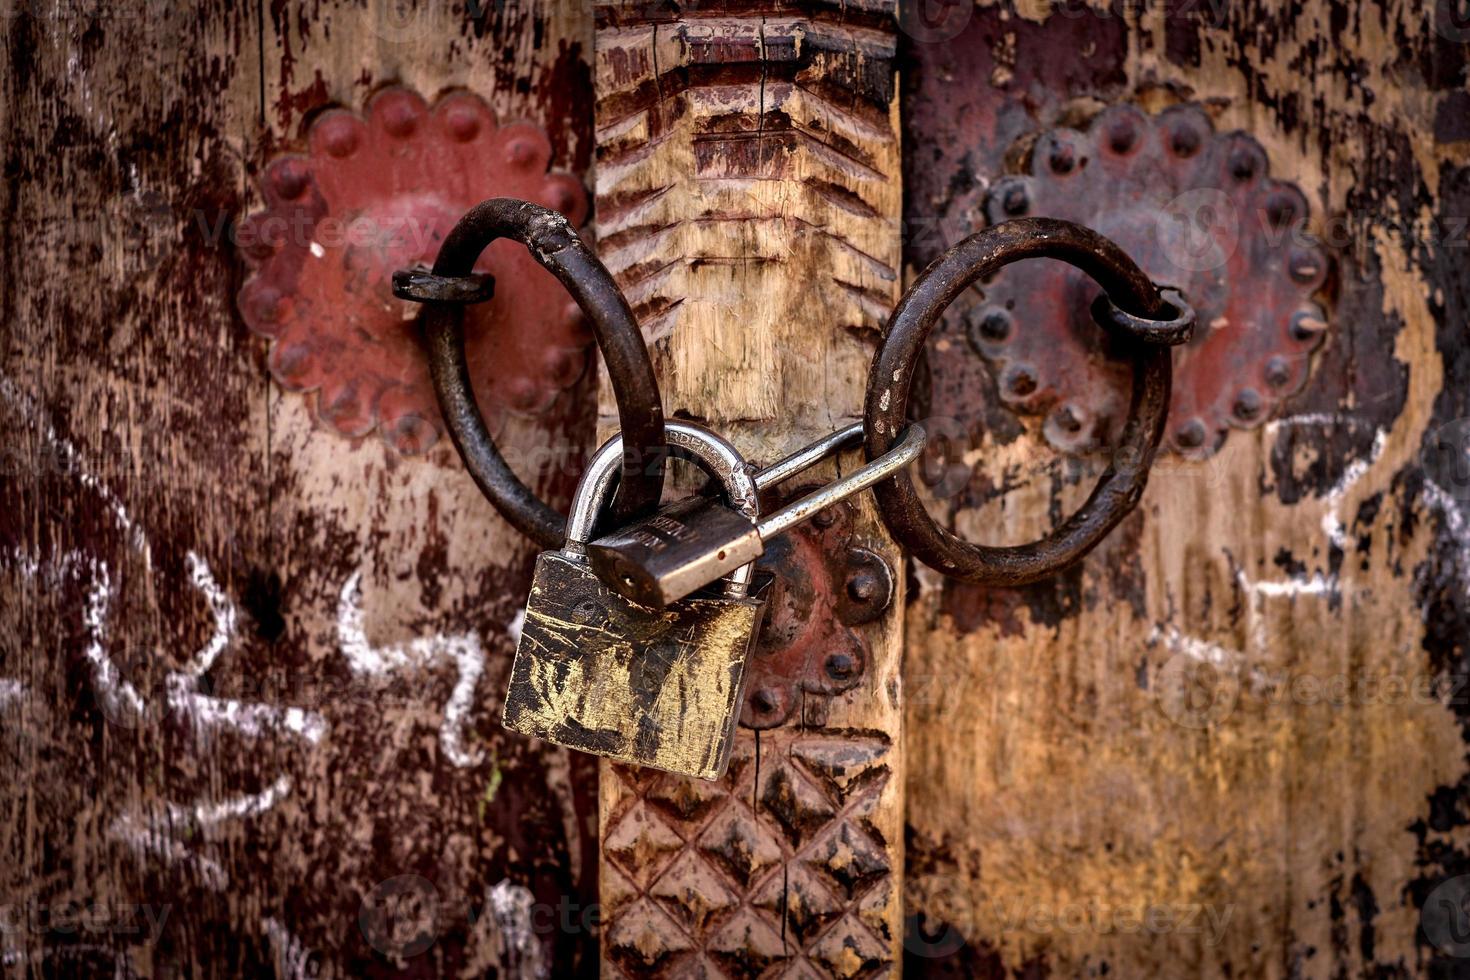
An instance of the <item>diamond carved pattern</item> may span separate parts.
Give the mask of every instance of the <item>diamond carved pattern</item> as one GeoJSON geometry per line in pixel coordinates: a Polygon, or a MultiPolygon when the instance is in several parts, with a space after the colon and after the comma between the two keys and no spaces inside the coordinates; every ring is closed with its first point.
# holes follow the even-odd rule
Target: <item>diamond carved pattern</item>
{"type": "Polygon", "coordinates": [[[781,977],[864,978],[890,972],[892,941],[884,912],[894,897],[893,870],[883,835],[868,819],[891,776],[889,740],[881,734],[779,729],[739,741],[726,778],[715,784],[613,766],[618,777],[605,783],[603,834],[604,974],[608,976],[768,978],[781,977]]]}

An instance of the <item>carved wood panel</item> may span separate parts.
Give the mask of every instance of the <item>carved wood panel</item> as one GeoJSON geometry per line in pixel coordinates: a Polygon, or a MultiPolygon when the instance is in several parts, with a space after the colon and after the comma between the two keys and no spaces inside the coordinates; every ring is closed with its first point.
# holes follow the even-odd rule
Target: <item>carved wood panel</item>
{"type": "MultiPolygon", "coordinates": [[[[753,460],[771,459],[858,416],[872,339],[899,290],[899,148],[894,63],[896,32],[891,6],[809,3],[672,7],[609,3],[597,6],[596,71],[597,221],[600,253],[629,295],[650,343],[669,414],[685,411],[716,424],[753,460]]],[[[786,726],[758,733],[742,729],[729,774],[714,785],[604,765],[601,784],[603,941],[605,975],[857,977],[891,972],[896,966],[900,929],[902,757],[899,751],[898,631],[902,597],[884,619],[864,629],[872,659],[860,686],[833,699],[823,721],[798,710],[786,726]]],[[[853,539],[896,560],[870,506],[857,507],[853,539]]]]}

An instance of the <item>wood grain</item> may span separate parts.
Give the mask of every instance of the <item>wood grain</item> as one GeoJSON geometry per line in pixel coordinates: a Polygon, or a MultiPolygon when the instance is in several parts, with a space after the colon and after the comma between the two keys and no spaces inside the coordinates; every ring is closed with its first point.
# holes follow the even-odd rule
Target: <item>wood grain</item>
{"type": "MultiPolygon", "coordinates": [[[[1016,167],[1028,134],[1085,120],[1102,105],[1133,100],[1151,111],[1185,100],[1207,105],[1220,132],[1243,127],[1266,146],[1273,175],[1297,182],[1311,200],[1311,230],[1328,244],[1335,268],[1322,295],[1332,326],[1307,388],[1258,432],[1234,431],[1211,462],[1160,461],[1139,512],[1077,570],[1026,591],[985,590],[942,581],[925,570],[907,622],[909,901],[924,923],[906,964],[915,975],[1450,976],[1464,970],[1420,926],[1434,889],[1466,871],[1465,671],[1467,579],[1464,483],[1429,452],[1442,429],[1465,416],[1465,137],[1443,121],[1463,99],[1466,36],[1435,29],[1433,6],[1297,2],[1052,10],[1019,4],[983,5],[954,39],[915,47],[904,112],[913,125],[906,220],[932,234],[908,247],[915,267],[968,230],[989,182],[1016,167]]],[[[968,484],[933,505],[964,536],[991,544],[1021,542],[1046,531],[1086,495],[1098,466],[1057,456],[1034,429],[1003,410],[955,322],[933,338],[931,412],[954,421],[968,484]]]]}
{"type": "MultiPolygon", "coordinates": [[[[372,439],[351,441],[315,423],[306,398],[271,386],[263,340],[248,333],[234,307],[245,271],[228,232],[260,199],[253,179],[276,153],[298,151],[305,121],[331,104],[359,110],[378,87],[399,82],[430,95],[463,85],[486,97],[503,119],[528,118],[549,129],[556,163],[584,174],[590,159],[589,115],[568,110],[587,74],[591,19],[578,7],[491,10],[476,22],[442,4],[17,5],[4,16],[5,257],[3,395],[6,506],[0,520],[0,739],[7,777],[0,791],[0,905],[35,926],[4,931],[1,972],[100,975],[357,975],[411,963],[419,971],[544,976],[573,969],[592,945],[589,932],[532,930],[534,909],[592,905],[596,813],[582,762],[499,729],[497,708],[512,650],[507,628],[524,599],[532,548],[490,511],[447,445],[422,458],[400,458],[372,439]],[[66,924],[71,907],[103,909],[90,927],[66,924]]],[[[507,427],[509,452],[561,445],[574,461],[592,435],[591,386],[584,384],[547,417],[507,427]]],[[[563,502],[576,473],[570,465],[526,474],[563,502]]]]}

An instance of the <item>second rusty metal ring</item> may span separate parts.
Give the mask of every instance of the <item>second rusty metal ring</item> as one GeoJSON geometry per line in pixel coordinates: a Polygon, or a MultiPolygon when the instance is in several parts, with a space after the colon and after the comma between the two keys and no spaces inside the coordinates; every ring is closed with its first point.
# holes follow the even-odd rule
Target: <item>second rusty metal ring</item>
{"type": "MultiPolygon", "coordinates": [[[[434,264],[433,277],[438,280],[469,277],[480,254],[496,239],[509,238],[522,243],[539,263],[558,278],[590,320],[605,361],[618,408],[619,424],[625,448],[621,477],[612,506],[613,516],[624,523],[659,504],[667,452],[661,396],[642,334],[628,304],[608,271],[562,214],[520,200],[498,198],[481,203],[465,214],[445,239],[434,264]]],[[[423,322],[433,384],[453,442],[479,488],[513,526],[547,549],[560,547],[565,537],[566,520],[537,496],[512,471],[500,453],[477,406],[471,387],[465,353],[463,301],[426,302],[423,322]]],[[[405,277],[403,298],[420,300],[405,277]]]]}
{"type": "MultiPolygon", "coordinates": [[[[1020,586],[1040,580],[1084,557],[1138,503],[1163,434],[1170,399],[1171,357],[1168,345],[1188,339],[1189,328],[1152,330],[1145,324],[1136,330],[1122,323],[1120,333],[1134,353],[1129,417],[1108,466],[1085,503],[1044,539],[1014,547],[990,547],[966,542],[940,526],[927,513],[910,476],[904,471],[873,488],[885,523],[896,539],[917,557],[946,575],[989,586],[1020,586]]],[[[911,384],[928,335],[948,305],[972,284],[1014,261],[1030,258],[1060,259],[1084,271],[1101,286],[1113,305],[1139,322],[1177,320],[1186,310],[1171,307],[1145,273],[1114,242],[1080,225],[1054,219],[1026,218],[1001,223],[967,238],[931,264],[913,283],[895,308],[869,374],[865,410],[867,455],[871,459],[886,453],[907,423],[911,384]]]]}

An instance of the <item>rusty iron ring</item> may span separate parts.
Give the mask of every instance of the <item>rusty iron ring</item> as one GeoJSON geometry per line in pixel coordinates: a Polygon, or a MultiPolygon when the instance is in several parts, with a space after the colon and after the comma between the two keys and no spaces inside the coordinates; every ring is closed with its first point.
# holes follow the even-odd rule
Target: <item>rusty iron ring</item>
{"type": "MultiPolygon", "coordinates": [[[[559,279],[589,319],[603,355],[616,401],[625,450],[620,479],[610,511],[621,524],[654,509],[660,501],[667,450],[661,396],[641,331],[625,299],[609,272],[562,214],[524,201],[500,197],[478,204],[462,217],[445,239],[432,269],[435,278],[468,278],[482,251],[502,237],[521,242],[538,262],[559,279]]],[[[560,547],[565,537],[566,519],[543,501],[514,474],[498,450],[475,401],[470,382],[464,344],[464,306],[458,302],[428,302],[422,319],[433,384],[453,442],[477,486],[511,525],[547,549],[560,547]]]]}
{"type": "Polygon", "coordinates": [[[1193,336],[1197,315],[1178,288],[1159,286],[1159,293],[1166,307],[1165,319],[1151,319],[1137,316],[1122,309],[1105,293],[1099,294],[1092,303],[1090,311],[1094,321],[1105,328],[1130,337],[1142,343],[1175,346],[1185,343],[1193,336]]]}
{"type": "MultiPolygon", "coordinates": [[[[1029,258],[1051,258],[1068,262],[1092,277],[1118,307],[1137,318],[1166,320],[1176,316],[1144,272],[1114,242],[1080,225],[1055,219],[1024,218],[997,224],[962,241],[926,268],[902,297],[889,320],[886,336],[872,363],[865,399],[866,449],[869,460],[882,456],[906,426],[912,379],[928,335],[950,303],[975,281],[993,274],[1006,264],[1029,258]]],[[[1171,389],[1171,354],[1168,346],[1142,343],[1124,333],[1118,341],[1133,354],[1132,393],[1129,416],[1111,460],[1086,502],[1047,537],[1016,547],[990,547],[965,542],[930,518],[907,471],[873,487],[885,523],[896,539],[927,564],[953,577],[989,586],[1019,586],[1042,580],[1081,559],[1139,502],[1164,429],[1171,389]]]]}
{"type": "Polygon", "coordinates": [[[422,268],[395,270],[392,280],[393,294],[402,299],[420,303],[443,303],[474,304],[488,301],[494,297],[495,277],[488,273],[474,273],[466,276],[452,277],[437,275],[422,268]]]}

